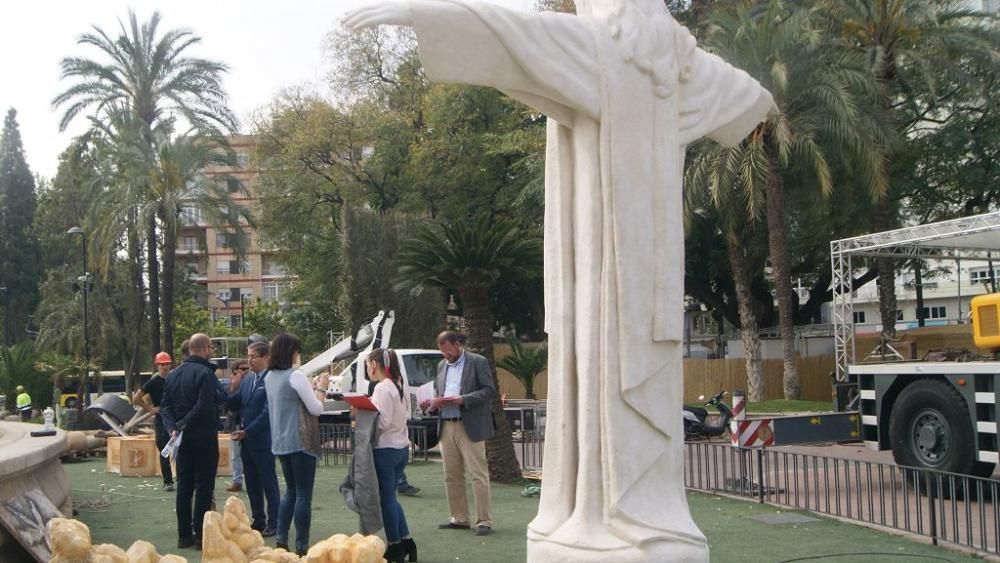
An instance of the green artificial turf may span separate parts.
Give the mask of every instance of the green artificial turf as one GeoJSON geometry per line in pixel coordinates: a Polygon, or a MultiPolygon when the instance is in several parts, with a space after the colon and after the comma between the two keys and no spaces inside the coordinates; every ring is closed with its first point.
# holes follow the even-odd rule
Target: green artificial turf
{"type": "Polygon", "coordinates": [[[781,400],[770,400],[761,402],[747,402],[747,409],[749,413],[789,413],[812,412],[822,412],[831,411],[833,407],[830,401],[781,400]]]}
{"type": "MultiPolygon", "coordinates": [[[[757,503],[691,492],[688,496],[693,517],[709,539],[713,562],[777,562],[806,557],[835,556],[810,560],[825,563],[850,563],[922,561],[946,561],[961,562],[977,560],[939,548],[854,525],[819,517],[815,523],[770,525],[750,517],[780,511],[757,503]]],[[[413,538],[418,542],[421,563],[465,561],[506,563],[526,560],[525,528],[537,510],[538,499],[521,497],[522,486],[493,485],[492,510],[496,526],[493,535],[478,538],[472,531],[437,530],[437,526],[448,518],[440,463],[416,462],[407,467],[409,482],[422,489],[419,497],[401,497],[413,538]]],[[[173,553],[187,557],[193,563],[201,560],[199,551],[176,549],[176,523],[173,510],[173,493],[161,491],[158,478],[128,478],[104,472],[104,458],[64,464],[70,476],[78,519],[89,525],[94,543],[114,543],[126,549],[138,538],[154,543],[161,554],[173,553]]],[[[337,490],[348,468],[344,465],[319,465],[315,486],[311,544],[336,533],[354,533],[358,526],[357,516],[346,508],[337,490]]],[[[222,502],[229,493],[223,492],[228,479],[218,478],[215,497],[222,502]]]]}

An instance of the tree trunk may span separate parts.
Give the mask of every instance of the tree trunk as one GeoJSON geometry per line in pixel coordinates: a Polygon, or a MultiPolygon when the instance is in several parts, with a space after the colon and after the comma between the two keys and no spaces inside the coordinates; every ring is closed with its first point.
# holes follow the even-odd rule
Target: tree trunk
{"type": "Polygon", "coordinates": [[[176,218],[163,216],[162,218],[164,240],[163,245],[162,300],[163,342],[163,350],[173,355],[174,345],[173,314],[176,254],[176,218]]]}
{"type": "Polygon", "coordinates": [[[753,309],[753,298],[750,288],[750,279],[746,257],[743,253],[744,242],[737,230],[729,226],[726,236],[727,250],[735,288],[736,297],[738,304],[741,335],[745,351],[745,357],[748,399],[754,402],[765,401],[766,389],[761,366],[759,331],[757,317],[753,309]]]}
{"type": "MultiPolygon", "coordinates": [[[[884,338],[895,338],[896,334],[895,328],[897,304],[895,289],[895,265],[892,258],[876,258],[876,266],[878,277],[879,308],[882,327],[881,333],[884,338]]],[[[894,225],[892,205],[887,195],[879,199],[875,207],[873,222],[874,233],[891,229],[894,225]]]]}
{"type": "Polygon", "coordinates": [[[155,215],[149,219],[147,227],[147,261],[149,288],[149,308],[150,330],[149,334],[150,340],[150,355],[154,354],[162,350],[161,346],[160,319],[160,290],[159,265],[157,253],[157,228],[155,215]]]}
{"type": "Polygon", "coordinates": [[[129,263],[130,277],[132,284],[132,305],[129,309],[132,316],[131,331],[124,334],[131,334],[132,362],[124,368],[138,371],[141,343],[142,324],[145,317],[145,313],[143,270],[141,246],[141,240],[135,229],[136,225],[135,216],[131,217],[133,226],[127,237],[129,254],[132,258],[129,263]]]}
{"type": "Polygon", "coordinates": [[[779,168],[777,149],[769,138],[765,138],[765,148],[768,159],[768,173],[766,185],[766,201],[769,247],[773,276],[773,281],[777,297],[779,316],[779,329],[782,340],[784,372],[783,379],[783,393],[786,400],[799,400],[801,388],[795,360],[795,354],[792,288],[787,245],[783,187],[783,181],[779,168]]]}
{"type": "Polygon", "coordinates": [[[464,310],[468,340],[465,346],[471,351],[482,355],[487,358],[497,391],[497,395],[491,403],[491,409],[497,430],[493,437],[487,440],[486,452],[491,481],[506,483],[516,483],[522,480],[522,472],[514,450],[510,428],[505,417],[500,400],[499,384],[496,372],[492,333],[493,323],[492,313],[489,308],[489,289],[485,287],[468,287],[460,289],[464,310]]]}

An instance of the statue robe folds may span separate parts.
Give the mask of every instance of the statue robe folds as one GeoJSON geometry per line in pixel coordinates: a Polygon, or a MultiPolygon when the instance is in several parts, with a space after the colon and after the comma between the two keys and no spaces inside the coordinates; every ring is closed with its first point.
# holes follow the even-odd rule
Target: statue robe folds
{"type": "Polygon", "coordinates": [[[549,387],[543,487],[538,515],[528,527],[529,561],[646,560],[668,553],[651,544],[673,545],[671,560],[707,560],[706,540],[690,518],[683,489],[682,356],[684,241],[682,214],[682,176],[685,145],[705,135],[727,144],[739,143],[774,107],[770,94],[744,72],[697,48],[691,35],[668,15],[656,30],[674,49],[671,59],[677,68],[669,82],[658,84],[623,55],[611,16],[519,12],[472,0],[413,1],[410,8],[422,62],[431,80],[493,86],[548,116],[545,192],[545,278],[546,329],[549,334],[549,387]]]}

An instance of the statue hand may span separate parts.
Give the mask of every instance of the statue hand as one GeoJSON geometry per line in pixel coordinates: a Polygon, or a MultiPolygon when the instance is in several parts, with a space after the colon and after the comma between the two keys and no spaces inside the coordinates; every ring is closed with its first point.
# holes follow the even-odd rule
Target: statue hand
{"type": "Polygon", "coordinates": [[[354,31],[358,31],[363,29],[380,25],[386,25],[409,26],[413,24],[409,6],[406,2],[398,1],[386,1],[379,3],[371,4],[346,13],[342,21],[344,25],[354,31]]]}

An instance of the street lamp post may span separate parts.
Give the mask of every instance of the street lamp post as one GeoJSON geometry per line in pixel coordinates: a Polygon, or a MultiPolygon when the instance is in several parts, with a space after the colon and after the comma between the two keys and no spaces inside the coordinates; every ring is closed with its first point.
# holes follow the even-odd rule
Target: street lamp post
{"type": "MultiPolygon", "coordinates": [[[[89,371],[90,361],[88,314],[88,299],[87,295],[89,291],[89,275],[87,269],[87,244],[86,235],[82,228],[74,226],[66,232],[69,235],[80,235],[82,243],[82,257],[83,271],[82,282],[80,286],[83,293],[83,334],[84,356],[86,367],[84,369],[89,371]]],[[[89,399],[89,393],[85,391],[84,395],[85,399],[89,399]]],[[[81,387],[86,384],[90,382],[81,382],[81,387]]]]}

